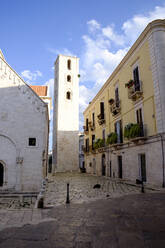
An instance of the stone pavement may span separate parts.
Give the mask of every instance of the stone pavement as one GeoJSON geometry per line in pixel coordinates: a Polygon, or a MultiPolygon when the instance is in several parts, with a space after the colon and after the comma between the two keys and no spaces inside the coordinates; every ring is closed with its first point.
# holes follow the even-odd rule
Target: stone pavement
{"type": "MultiPolygon", "coordinates": [[[[27,248],[31,247],[40,248],[105,248],[140,248],[144,247],[149,248],[165,248],[165,217],[164,212],[165,200],[164,193],[148,193],[144,194],[139,194],[129,195],[121,197],[95,201],[88,203],[63,205],[49,209],[44,209],[37,212],[43,219],[39,224],[30,224],[22,225],[22,227],[11,227],[0,231],[0,248],[27,248]]],[[[21,213],[11,218],[31,218],[30,212],[26,212],[28,216],[24,216],[25,213],[21,213]]]]}
{"type": "MultiPolygon", "coordinates": [[[[91,175],[83,173],[56,173],[55,177],[50,178],[45,198],[45,202],[46,206],[52,205],[57,206],[66,203],[66,198],[67,182],[70,186],[70,199],[71,203],[80,203],[92,201],[99,199],[111,198],[118,197],[125,195],[130,194],[140,193],[141,186],[131,184],[130,182],[125,181],[108,177],[96,176],[91,175]],[[93,186],[100,183],[101,188],[94,189],[93,186]]],[[[153,192],[149,189],[146,189],[146,192],[153,192]]]]}
{"type": "Polygon", "coordinates": [[[146,189],[146,194],[140,193],[140,188],[123,181],[83,174],[58,173],[54,178],[50,178],[45,197],[47,208],[43,209],[0,209],[0,248],[27,248],[31,247],[69,248],[121,248],[138,248],[145,247],[149,248],[153,247],[158,248],[165,247],[165,213],[164,209],[165,203],[164,190],[159,192],[146,189]],[[70,182],[70,204],[65,204],[66,200],[66,183],[70,182]],[[95,184],[101,184],[101,189],[92,189],[95,184]]]}

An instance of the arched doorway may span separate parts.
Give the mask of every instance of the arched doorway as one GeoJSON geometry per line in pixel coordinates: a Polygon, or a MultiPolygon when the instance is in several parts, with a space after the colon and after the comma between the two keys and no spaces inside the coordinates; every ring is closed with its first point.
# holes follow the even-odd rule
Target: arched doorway
{"type": "Polygon", "coordinates": [[[4,180],[4,167],[2,163],[0,163],[0,186],[3,186],[4,180]]]}
{"type": "Polygon", "coordinates": [[[102,176],[105,176],[106,174],[106,167],[105,158],[105,154],[103,154],[102,157],[102,176]]]}

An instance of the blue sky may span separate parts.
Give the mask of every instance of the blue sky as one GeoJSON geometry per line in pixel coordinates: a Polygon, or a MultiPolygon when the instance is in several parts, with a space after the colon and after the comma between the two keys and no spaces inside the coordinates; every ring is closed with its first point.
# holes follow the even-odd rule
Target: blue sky
{"type": "MultiPolygon", "coordinates": [[[[30,84],[45,84],[50,85],[51,96],[53,92],[53,78],[54,76],[53,65],[58,53],[69,55],[77,55],[80,59],[80,113],[84,110],[89,102],[94,96],[117,65],[145,27],[147,23],[155,19],[161,18],[165,18],[165,0],[140,0],[128,1],[118,0],[114,1],[106,0],[69,0],[71,1],[63,0],[59,1],[55,0],[7,0],[1,1],[0,18],[1,27],[0,36],[1,38],[0,47],[8,63],[30,84]]],[[[82,126],[83,118],[80,114],[80,126],[82,126]]]]}

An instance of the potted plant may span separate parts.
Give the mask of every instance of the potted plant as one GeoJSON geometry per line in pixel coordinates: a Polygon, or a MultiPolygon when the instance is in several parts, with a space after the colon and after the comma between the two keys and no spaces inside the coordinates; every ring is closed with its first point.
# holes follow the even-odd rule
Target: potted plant
{"type": "Polygon", "coordinates": [[[106,142],[107,145],[112,144],[118,143],[117,142],[117,133],[113,132],[109,134],[106,142]]]}
{"type": "Polygon", "coordinates": [[[124,86],[129,88],[133,86],[134,84],[134,80],[130,79],[128,82],[129,83],[124,84],[126,85],[124,86]]]}
{"type": "Polygon", "coordinates": [[[140,130],[140,125],[138,123],[134,124],[132,123],[130,123],[126,125],[124,129],[124,137],[128,139],[132,138],[132,139],[140,136],[141,128],[140,130]]]}
{"type": "Polygon", "coordinates": [[[104,140],[102,139],[97,139],[94,143],[94,149],[96,149],[100,148],[104,146],[104,140]]]}
{"type": "Polygon", "coordinates": [[[114,99],[110,98],[112,99],[108,99],[110,100],[108,101],[111,106],[114,102],[114,99]]]}

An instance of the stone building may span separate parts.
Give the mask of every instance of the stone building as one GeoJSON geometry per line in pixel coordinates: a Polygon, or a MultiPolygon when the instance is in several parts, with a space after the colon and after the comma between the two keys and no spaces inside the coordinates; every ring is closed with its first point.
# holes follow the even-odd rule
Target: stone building
{"type": "Polygon", "coordinates": [[[6,62],[2,52],[0,52],[0,190],[19,191],[36,192],[40,191],[42,180],[46,175],[47,171],[48,137],[49,123],[48,109],[47,105],[23,80],[6,62]]]}
{"type": "Polygon", "coordinates": [[[55,63],[55,73],[54,106],[53,129],[53,173],[56,172],[73,171],[79,169],[79,135],[78,137],[79,129],[79,60],[77,57],[69,56],[59,55],[55,63]]]}
{"type": "Polygon", "coordinates": [[[84,112],[84,116],[85,122],[84,126],[85,140],[85,161],[87,172],[91,173],[95,173],[112,177],[117,177],[136,181],[136,179],[142,180],[147,183],[156,184],[161,186],[165,186],[165,146],[164,142],[165,136],[165,71],[164,67],[165,63],[165,20],[155,20],[147,25],[145,29],[116,68],[84,112]]]}

